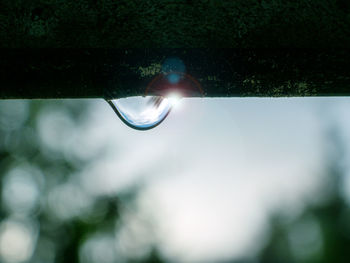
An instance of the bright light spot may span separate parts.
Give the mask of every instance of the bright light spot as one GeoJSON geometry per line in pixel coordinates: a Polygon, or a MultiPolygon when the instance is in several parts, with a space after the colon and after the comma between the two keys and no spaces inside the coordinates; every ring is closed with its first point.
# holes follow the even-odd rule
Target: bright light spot
{"type": "Polygon", "coordinates": [[[176,93],[172,93],[168,95],[167,98],[172,107],[177,107],[179,104],[181,98],[180,94],[176,93]]]}
{"type": "Polygon", "coordinates": [[[122,223],[117,230],[116,235],[116,248],[118,255],[129,259],[133,262],[138,262],[147,257],[151,251],[150,250],[154,241],[155,237],[153,232],[154,228],[152,224],[153,222],[148,221],[147,216],[142,212],[137,211],[135,214],[134,211],[125,211],[121,219],[122,223]]]}
{"type": "Polygon", "coordinates": [[[4,203],[7,208],[12,212],[27,213],[34,209],[38,203],[39,197],[39,191],[38,186],[29,171],[25,170],[21,168],[15,168],[9,172],[9,174],[5,177],[3,182],[4,186],[2,197],[4,203]]]}
{"type": "Polygon", "coordinates": [[[56,215],[59,219],[64,220],[68,220],[77,216],[86,214],[90,211],[92,204],[92,200],[90,196],[78,186],[73,183],[67,183],[62,185],[56,186],[50,193],[48,199],[48,203],[54,215],[56,215]]]}
{"type": "Polygon", "coordinates": [[[0,252],[1,262],[20,262],[27,261],[32,255],[34,248],[34,244],[35,242],[33,232],[25,225],[21,223],[11,220],[2,223],[0,229],[0,252]]]}
{"type": "Polygon", "coordinates": [[[100,233],[93,236],[83,243],[79,253],[80,258],[81,262],[92,263],[110,263],[117,262],[117,256],[115,252],[115,241],[114,236],[100,233]]]}
{"type": "Polygon", "coordinates": [[[68,113],[63,110],[56,110],[53,108],[48,108],[45,110],[40,111],[40,115],[37,119],[37,125],[38,133],[39,137],[43,143],[49,150],[56,151],[61,151],[65,149],[69,146],[71,142],[69,139],[74,133],[76,131],[76,127],[74,122],[70,117],[68,113]]]}

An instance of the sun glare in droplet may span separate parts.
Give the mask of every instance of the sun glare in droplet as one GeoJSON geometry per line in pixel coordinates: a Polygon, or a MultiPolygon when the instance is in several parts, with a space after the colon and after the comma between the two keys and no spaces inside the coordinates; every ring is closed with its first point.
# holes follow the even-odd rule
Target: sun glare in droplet
{"type": "Polygon", "coordinates": [[[172,93],[168,95],[167,98],[167,99],[172,107],[178,107],[179,105],[179,103],[181,99],[182,98],[180,94],[176,93],[172,93]]]}

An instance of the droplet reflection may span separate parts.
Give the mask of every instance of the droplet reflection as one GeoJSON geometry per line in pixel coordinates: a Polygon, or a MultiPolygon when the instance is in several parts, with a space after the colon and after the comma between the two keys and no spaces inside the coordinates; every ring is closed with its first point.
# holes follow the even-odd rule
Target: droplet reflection
{"type": "Polygon", "coordinates": [[[139,130],[146,130],[151,129],[155,127],[161,123],[168,115],[171,110],[173,103],[170,99],[159,96],[134,96],[136,97],[131,97],[112,100],[107,100],[120,119],[127,125],[132,128],[139,130]]]}

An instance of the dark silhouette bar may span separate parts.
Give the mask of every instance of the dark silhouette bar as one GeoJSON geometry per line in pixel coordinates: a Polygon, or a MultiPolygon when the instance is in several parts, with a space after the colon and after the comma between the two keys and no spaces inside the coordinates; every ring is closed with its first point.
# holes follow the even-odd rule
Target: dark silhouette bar
{"type": "Polygon", "coordinates": [[[203,92],[200,96],[211,97],[261,97],[310,96],[350,96],[350,50],[345,49],[217,49],[208,49],[0,49],[0,99],[97,98],[118,98],[145,94],[148,84],[162,72],[162,64],[166,58],[175,57],[182,60],[186,68],[186,73],[199,83],[203,92]]]}

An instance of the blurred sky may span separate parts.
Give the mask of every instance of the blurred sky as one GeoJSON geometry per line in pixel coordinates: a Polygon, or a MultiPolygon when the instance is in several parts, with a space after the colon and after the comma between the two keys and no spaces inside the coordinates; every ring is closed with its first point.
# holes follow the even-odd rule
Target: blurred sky
{"type": "MultiPolygon", "coordinates": [[[[322,202],[322,195],[327,189],[327,177],[325,167],[332,151],[328,144],[327,130],[330,125],[336,125],[345,139],[346,157],[350,152],[350,125],[348,121],[350,102],[348,98],[286,98],[282,99],[262,98],[210,98],[204,99],[183,99],[160,126],[148,131],[136,131],[123,124],[104,100],[87,100],[86,114],[83,121],[77,126],[58,104],[42,111],[36,123],[37,131],[36,137],[52,151],[62,151],[66,157],[83,161],[93,159],[88,165],[70,177],[70,181],[54,188],[48,195],[48,203],[61,219],[69,218],[88,209],[95,197],[117,194],[139,185],[139,193],[135,204],[124,207],[123,220],[124,224],[109,236],[99,236],[85,243],[82,249],[83,259],[95,250],[99,253],[108,253],[104,262],[115,262],[118,253],[143,255],[150,245],[156,244],[161,254],[171,262],[209,262],[245,258],[254,260],[255,255],[264,245],[268,237],[269,218],[276,210],[281,211],[286,220],[291,220],[301,214],[306,204],[322,202]],[[116,253],[111,253],[109,247],[112,241],[116,253]]],[[[9,206],[24,206],[32,210],[40,192],[40,182],[32,187],[21,186],[27,197],[8,201],[9,206]]],[[[3,244],[5,224],[15,223],[4,221],[0,230],[0,254],[4,257],[3,244]]],[[[350,180],[345,177],[344,194],[350,198],[350,180]]],[[[10,186],[14,178],[10,176],[7,182],[10,186]]],[[[12,194],[4,192],[4,199],[12,194]]],[[[71,100],[72,105],[78,101],[71,100]]]]}

